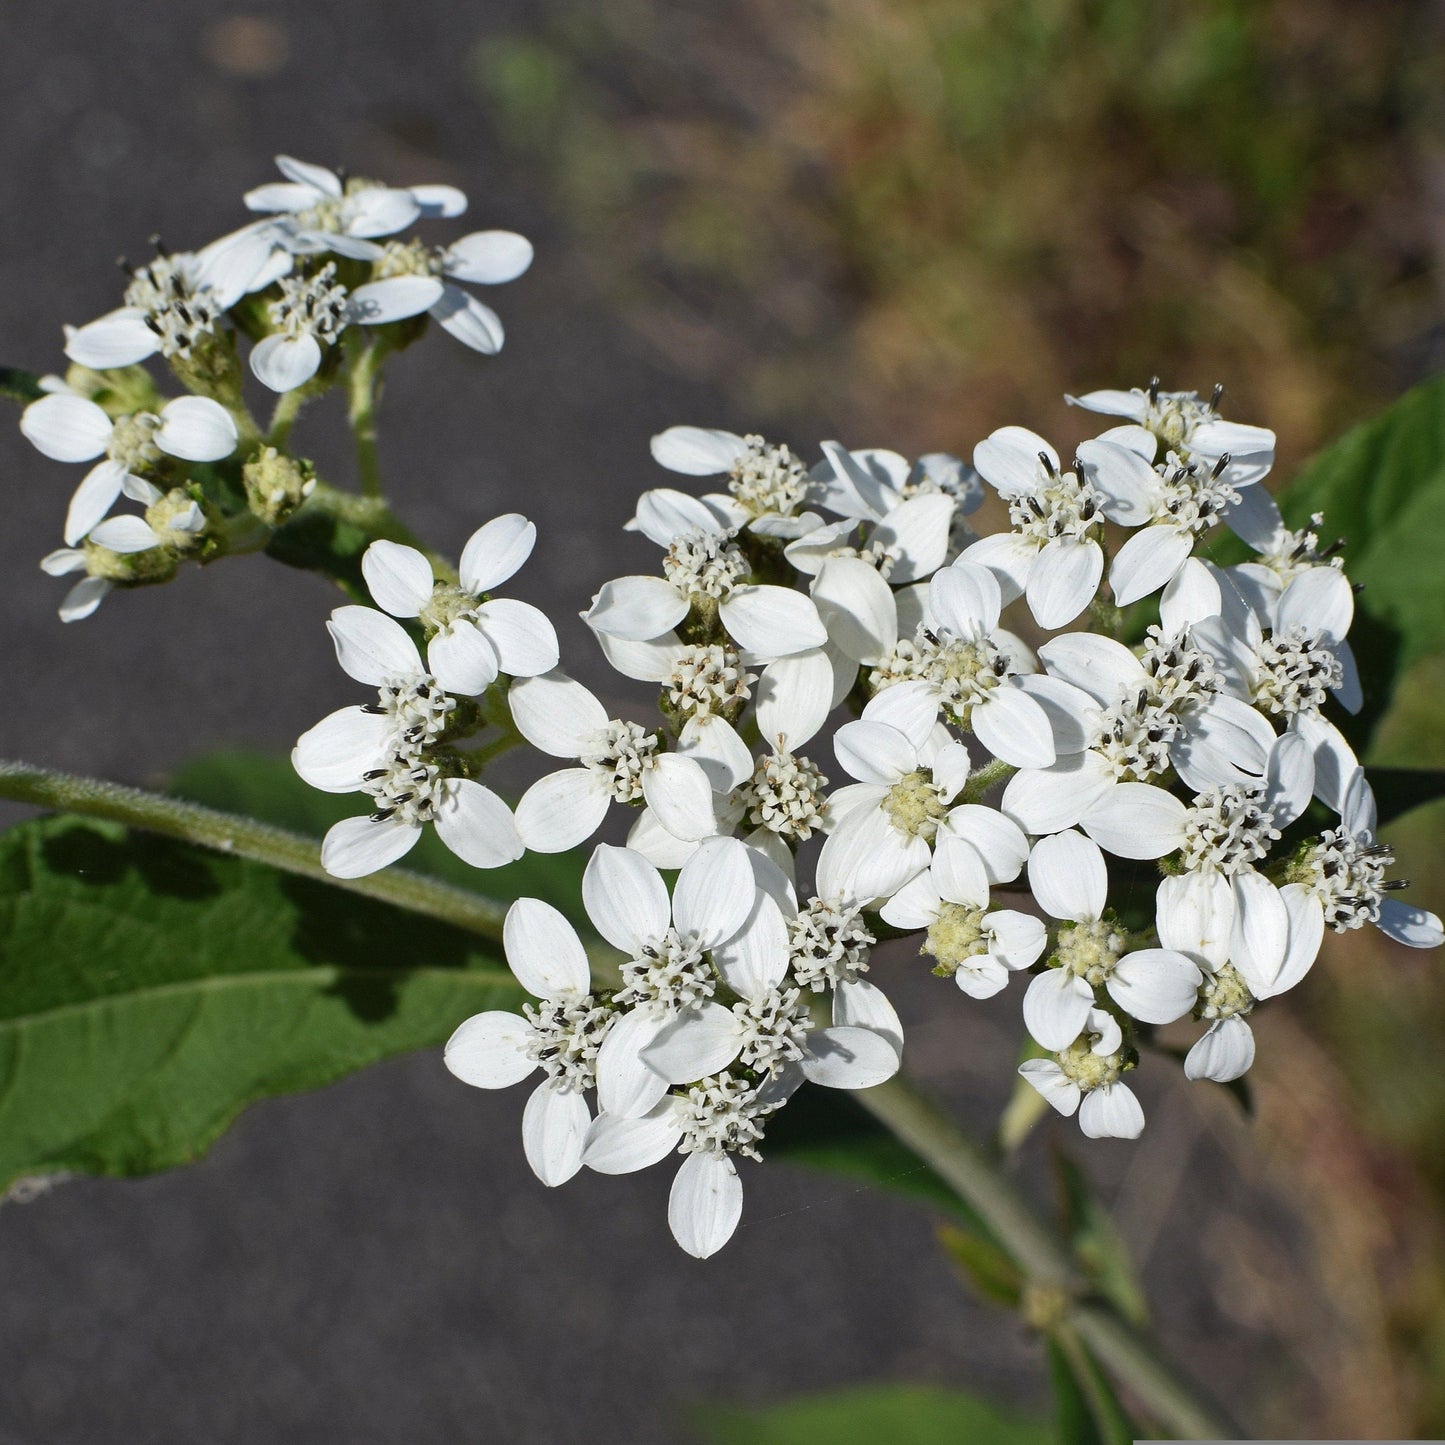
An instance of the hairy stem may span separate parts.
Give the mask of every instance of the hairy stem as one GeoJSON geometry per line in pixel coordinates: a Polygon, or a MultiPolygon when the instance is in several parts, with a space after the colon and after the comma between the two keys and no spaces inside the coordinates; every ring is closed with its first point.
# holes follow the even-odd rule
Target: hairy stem
{"type": "Polygon", "coordinates": [[[279,395],[272,413],[266,437],[266,444],[274,448],[280,449],[285,447],[294,424],[307,397],[305,387],[299,387],[279,395]]]}
{"type": "Polygon", "coordinates": [[[362,496],[380,499],[382,491],[376,444],[376,413],[382,362],[386,354],[386,347],[378,338],[350,350],[347,372],[348,418],[354,437],[358,472],[362,496]]]}
{"type": "Polygon", "coordinates": [[[318,843],[309,837],[232,814],[112,782],[56,772],[11,761],[0,761],[0,797],[48,808],[113,821],[250,859],[440,920],[500,943],[505,906],[478,895],[405,870],[391,869],[359,879],[338,879],[322,869],[318,843]]]}
{"type": "Polygon", "coordinates": [[[1011,778],[1019,769],[998,759],[994,759],[971,774],[966,783],[962,801],[969,803],[977,803],[991,789],[999,783],[1011,778]]]}
{"type": "Polygon", "coordinates": [[[1240,1439],[1240,1431],[1196,1390],[1152,1342],[1108,1306],[1085,1296],[1088,1286],[1067,1245],[1042,1222],[1011,1181],[981,1148],[962,1134],[931,1100],[901,1077],[889,1082],[857,1094],[858,1101],[926,1162],[982,1217],[997,1239],[1037,1288],[1063,1291],[1067,1299],[1062,1323],[1073,1329],[1109,1371],[1138,1398],[1150,1415],[1177,1437],[1187,1439],[1240,1439]]]}

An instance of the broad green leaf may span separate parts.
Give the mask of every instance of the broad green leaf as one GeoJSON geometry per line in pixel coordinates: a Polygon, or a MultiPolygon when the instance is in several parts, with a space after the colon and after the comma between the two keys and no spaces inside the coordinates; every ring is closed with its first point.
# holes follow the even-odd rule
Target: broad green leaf
{"type": "Polygon", "coordinates": [[[1138,1325],[1147,1320],[1147,1304],[1124,1241],[1107,1210],[1100,1204],[1084,1171],[1060,1146],[1052,1152],[1060,1215],[1065,1234],[1071,1240],[1078,1261],[1101,1294],[1117,1307],[1121,1314],[1138,1325]]]}
{"type": "Polygon", "coordinates": [[[466,1017],[483,1009],[515,1007],[521,994],[504,965],[480,939],[446,925],[257,864],[103,823],[60,817],[20,825],[0,836],[0,1186],[22,1175],[61,1171],[130,1176],[180,1164],[201,1156],[246,1104],[275,1094],[313,1088],[398,1052],[439,1044],[466,1017]]]}
{"type": "Polygon", "coordinates": [[[750,1408],[712,1406],[696,1413],[704,1438],[714,1445],[903,1445],[1051,1445],[1055,1437],[1046,1425],[1009,1415],[967,1394],[922,1386],[878,1385],[816,1395],[770,1407],[750,1408]]]}

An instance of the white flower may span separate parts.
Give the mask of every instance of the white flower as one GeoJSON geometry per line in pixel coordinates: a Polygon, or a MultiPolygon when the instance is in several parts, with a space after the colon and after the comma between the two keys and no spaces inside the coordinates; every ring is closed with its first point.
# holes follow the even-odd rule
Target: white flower
{"type": "Polygon", "coordinates": [[[1126,951],[1124,937],[1105,917],[1108,881],[1105,860],[1097,844],[1070,830],[1039,840],[1029,857],[1029,878],[1036,901],[1051,917],[1063,921],[1049,968],[1034,978],[1024,998],[1024,1018],[1031,1035],[1044,1047],[1057,1050],[1071,1046],[1085,1026],[1095,1002],[1095,989],[1102,986],[1119,1009],[1142,1022],[1160,1024],[1178,1019],[1193,1008],[1201,979],[1199,968],[1184,954],[1168,947],[1126,951]]]}
{"type": "Polygon", "coordinates": [[[313,275],[290,275],[279,282],[281,296],[266,307],[274,330],[253,347],[248,361],[253,374],[268,388],[279,393],[294,390],[312,379],[322,363],[325,348],[334,345],[347,325],[357,318],[345,287],[336,280],[336,264],[329,262],[313,275]]]}
{"type": "Polygon", "coordinates": [[[79,328],[66,328],[65,356],[83,365],[102,370],[137,364],[158,353],[166,357],[188,358],[195,344],[214,333],[222,315],[245,294],[267,253],[241,232],[221,239],[199,252],[163,254],[135,271],[125,293],[123,306],[79,328]]]}
{"type": "Polygon", "coordinates": [[[373,813],[334,824],[323,840],[321,862],[336,877],[362,877],[397,860],[414,846],[428,821],[434,823],[443,842],[463,860],[479,868],[497,867],[521,857],[524,850],[509,809],[494,792],[469,778],[444,775],[435,759],[434,746],[444,738],[456,703],[426,670],[414,642],[394,619],[366,607],[348,606],[335,610],[328,624],[342,669],[353,679],[379,688],[378,703],[337,710],[301,736],[292,753],[293,766],[306,782],[327,792],[368,792],[376,802],[373,813]]]}
{"type": "Polygon", "coordinates": [[[467,208],[467,197],[450,185],[425,185],[397,188],[359,178],[346,179],[323,167],[282,155],[274,159],[286,180],[256,187],[243,197],[248,210],[287,218],[275,235],[288,249],[303,254],[330,250],[342,256],[366,258],[355,246],[356,241],[394,234],[420,218],[460,216],[467,208]]]}
{"type": "MultiPolygon", "coordinates": [[[[975,998],[989,998],[1005,987],[1010,973],[1031,967],[1042,953],[1047,940],[1046,928],[1038,918],[1012,910],[989,910],[990,880],[981,852],[954,834],[939,837],[931,867],[900,889],[881,909],[882,918],[892,926],[907,930],[927,929],[921,952],[936,959],[935,973],[953,976],[961,991],[975,998]]],[[[980,815],[993,810],[978,808],[980,815]]]]}
{"type": "Polygon", "coordinates": [[[595,1085],[599,1050],[618,1021],[618,1013],[593,995],[586,953],[573,927],[558,910],[539,900],[521,897],[509,908],[504,925],[504,949],[511,971],[538,1003],[524,1005],[521,1013],[490,1010],[467,1019],[452,1035],[443,1052],[447,1068],[465,1083],[488,1089],[507,1088],[542,1067],[545,1077],[529,1099],[523,1114],[523,1145],[528,1162],[539,1179],[548,1186],[561,1185],[581,1168],[584,1141],[592,1118],[584,1094],[595,1085]]]}
{"type": "Polygon", "coordinates": [[[373,541],[362,558],[362,570],[374,601],[395,618],[418,618],[431,636],[426,649],[429,670],[446,691],[470,695],[481,695],[499,676],[530,677],[552,670],[559,659],[554,626],[538,608],[514,599],[492,599],[488,594],[515,574],[529,558],[537,536],[534,524],[520,514],[504,514],[486,523],[469,537],[459,561],[459,584],[439,583],[426,557],[415,548],[385,540],[373,541]]]}
{"type": "Polygon", "coordinates": [[[1210,401],[1201,401],[1197,392],[1164,392],[1155,377],[1147,388],[1135,388],[1130,391],[1102,390],[1066,399],[1072,404],[1097,413],[1120,416],[1151,432],[1166,448],[1214,463],[1227,455],[1231,460],[1223,476],[1235,487],[1247,486],[1261,479],[1272,467],[1276,438],[1270,429],[1221,420],[1217,412],[1224,388],[1216,387],[1210,401]]]}
{"type": "MultiPolygon", "coordinates": [[[[699,500],[719,525],[728,528],[746,527],[762,535],[789,538],[798,536],[817,520],[797,517],[797,509],[809,500],[812,488],[807,468],[786,445],[772,445],[759,435],[740,436],[728,431],[676,425],[651,438],[651,452],[656,462],[672,471],[691,476],[726,475],[728,492],[707,495],[699,500]]],[[[643,494],[638,510],[672,504],[685,494],[664,489],[643,494]]],[[[708,525],[694,511],[682,528],[708,525]]],[[[637,517],[627,526],[654,535],[637,517]]]]}
{"type": "Polygon", "coordinates": [[[1103,1010],[1092,1009],[1078,1039],[1049,1059],[1030,1059],[1019,1066],[1018,1072],[1058,1112],[1067,1117],[1078,1113],[1081,1130],[1089,1138],[1111,1137],[1136,1138],[1142,1132],[1145,1117],[1134,1093],[1119,1079],[1128,1066],[1122,1050],[1120,1026],[1103,1010]]]}
{"type": "Polygon", "coordinates": [[[219,460],[234,452],[238,438],[234,421],[221,405],[207,397],[187,396],[169,401],[158,414],[142,413],[113,419],[94,402],[72,394],[56,393],[32,402],[21,415],[21,431],[46,457],[65,462],[84,462],[103,457],[85,476],[70,502],[63,537],[69,547],[78,544],[106,515],[122,493],[149,504],[156,499],[156,490],[142,477],[166,455],[199,463],[219,460]]]}
{"type": "Polygon", "coordinates": [[[1215,970],[1206,969],[1196,1012],[1201,1019],[1209,1021],[1209,1027],[1190,1049],[1184,1064],[1185,1076],[1192,1080],[1207,1079],[1226,1084],[1242,1076],[1252,1064],[1255,1054],[1255,1039],[1247,1018],[1256,1002],[1240,972],[1227,962],[1215,970]]]}
{"type": "Polygon", "coordinates": [[[114,585],[113,579],[89,573],[89,560],[85,551],[73,548],[65,548],[52,551],[41,560],[40,567],[49,576],[60,576],[86,573],[69,590],[59,609],[60,620],[65,623],[82,620],[95,612],[114,585]]]}
{"type": "MultiPolygon", "coordinates": [[[[531,785],[517,806],[517,827],[526,846],[538,852],[563,852],[590,837],[600,826],[611,802],[636,803],[644,799],[671,835],[694,842],[715,832],[713,786],[702,764],[680,752],[663,752],[661,736],[634,723],[612,718],[591,691],[559,670],[513,682],[508,701],[519,731],[534,746],[552,757],[577,759],[579,766],[550,773],[531,785]]],[[[751,756],[739,740],[737,745],[750,766],[751,756]]],[[[711,720],[732,732],[721,718],[711,720]]]]}

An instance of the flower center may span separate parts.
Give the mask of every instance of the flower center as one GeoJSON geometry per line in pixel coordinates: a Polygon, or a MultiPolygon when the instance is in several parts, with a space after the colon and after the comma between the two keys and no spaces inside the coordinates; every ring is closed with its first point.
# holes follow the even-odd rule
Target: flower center
{"type": "Polygon", "coordinates": [[[1393,889],[1384,876],[1395,860],[1389,845],[1375,842],[1370,833],[1353,836],[1342,827],[1322,834],[1307,860],[1307,881],[1313,886],[1323,905],[1326,923],[1337,932],[1358,928],[1369,922],[1378,922],[1383,894],[1393,889]]]}
{"type": "Polygon", "coordinates": [[[335,283],[336,265],[329,262],[313,276],[290,276],[280,280],[281,296],[268,307],[274,327],[289,339],[311,336],[324,345],[332,345],[347,324],[348,297],[345,287],[335,283]]]}
{"type": "Polygon", "coordinates": [[[1115,776],[1123,781],[1142,780],[1166,771],[1170,765],[1169,748],[1184,726],[1167,706],[1151,700],[1150,690],[1141,689],[1139,693],[1123,700],[1104,714],[1100,732],[1091,746],[1110,763],[1115,776]]]}
{"type": "Polygon", "coordinates": [[[443,269],[441,248],[429,246],[420,240],[405,242],[393,240],[384,243],[382,256],[373,262],[373,280],[381,280],[410,275],[433,276],[441,274],[443,269]]]}
{"type": "Polygon", "coordinates": [[[759,1101],[759,1087],[729,1073],[704,1078],[687,1090],[680,1113],[682,1133],[679,1153],[704,1152],[719,1156],[730,1152],[756,1159],[761,1158],[755,1146],[763,1137],[762,1119],[773,1109],[759,1101]]]}
{"type": "Polygon", "coordinates": [[[1339,545],[1321,550],[1319,532],[1324,520],[1323,513],[1314,513],[1311,518],[1311,527],[1295,531],[1282,531],[1260,555],[1260,561],[1274,571],[1285,586],[1295,577],[1319,565],[1340,566],[1339,560],[1331,560],[1331,555],[1339,545]]]}
{"type": "Polygon", "coordinates": [[[440,778],[439,768],[424,759],[418,750],[398,751],[386,765],[363,775],[364,789],[375,799],[375,807],[370,816],[373,822],[384,822],[394,818],[407,825],[418,826],[434,819],[440,778]]]}
{"type": "Polygon", "coordinates": [[[732,648],[715,644],[688,646],[679,653],[672,673],[665,685],[669,703],[682,719],[719,713],[736,713],[751,695],[751,685],[757,679],[742,666],[740,655],[732,648]]]}
{"type": "Polygon", "coordinates": [[[652,939],[642,946],[637,957],[621,965],[620,970],[624,986],[616,996],[616,1003],[623,1005],[654,1006],[654,1011],[672,1013],[701,1002],[712,996],[717,986],[712,968],[704,959],[704,951],[695,939],[681,937],[675,928],[670,928],[661,938],[652,939]]]}
{"type": "Polygon", "coordinates": [[[379,703],[365,706],[364,711],[376,714],[387,714],[392,721],[397,741],[409,748],[422,748],[436,741],[445,730],[450,713],[457,707],[457,702],[442,690],[433,678],[426,676],[421,678],[409,677],[390,679],[379,689],[379,703]]]}
{"type": "Polygon", "coordinates": [[[760,757],[751,778],[742,785],[740,796],[753,824],[801,842],[811,837],[813,831],[821,827],[826,800],[824,793],[828,780],[811,760],[783,752],[760,757]]]}
{"type": "Polygon", "coordinates": [[[464,619],[471,620],[476,616],[478,598],[458,585],[446,583],[435,583],[431,598],[420,608],[419,619],[428,630],[443,631],[458,620],[464,619]]]}
{"type": "Polygon", "coordinates": [[[695,600],[703,598],[716,602],[727,596],[750,571],[750,565],[740,550],[726,535],[695,529],[675,537],[663,561],[663,569],[668,581],[680,592],[695,600]]]}
{"type": "Polygon", "coordinates": [[[816,897],[789,922],[790,969],[795,980],[800,986],[816,991],[845,982],[853,982],[868,969],[870,950],[876,939],[862,923],[862,909],[854,905],[826,903],[816,897]]]}
{"type": "Polygon", "coordinates": [[[1039,463],[1044,485],[1032,494],[1008,499],[1011,524],[1016,531],[1043,544],[1056,539],[1082,540],[1103,523],[1102,496],[1078,471],[1059,473],[1046,454],[1040,454],[1039,463]]]}
{"type": "Polygon", "coordinates": [[[162,355],[188,358],[192,348],[202,337],[212,333],[224,309],[209,287],[197,287],[192,280],[192,267],[183,258],[162,256],[135,271],[124,295],[125,305],[144,311],[146,324],[158,336],[162,355]]]}
{"type": "Polygon", "coordinates": [[[891,787],[883,802],[883,808],[891,824],[907,837],[920,837],[930,843],[936,834],[938,823],[949,810],[942,798],[939,787],[933,782],[931,771],[917,770],[906,775],[891,787]]]}
{"type": "Polygon", "coordinates": [[[579,758],[580,763],[606,780],[615,800],[625,803],[634,802],[642,797],[642,775],[651,764],[658,749],[659,739],[655,733],[649,733],[638,724],[613,719],[590,739],[579,758]]]}
{"type": "Polygon", "coordinates": [[[1215,525],[1225,507],[1240,500],[1239,492],[1224,478],[1229,458],[1222,458],[1211,466],[1199,463],[1184,463],[1173,452],[1160,470],[1162,485],[1153,518],[1156,522],[1170,523],[1195,535],[1215,525]]]}
{"type": "Polygon", "coordinates": [[[806,496],[810,483],[806,467],[786,445],[769,445],[761,436],[751,435],[745,439],[746,450],[733,465],[727,487],[745,511],[754,517],[772,514],[790,515],[806,496]]]}
{"type": "Polygon", "coordinates": [[[569,1092],[580,1092],[594,1087],[597,1054],[606,1035],[618,1015],[588,995],[579,999],[551,1000],[523,1004],[522,1011],[531,1026],[531,1035],[526,1046],[527,1056],[542,1066],[553,1081],[569,1092]]]}
{"type": "Polygon", "coordinates": [[[1318,712],[1331,692],[1341,687],[1344,679],[1342,662],[1321,636],[1296,625],[1284,632],[1276,632],[1260,643],[1255,656],[1257,671],[1252,691],[1253,702],[1271,713],[1290,715],[1303,711],[1318,712]]]}
{"type": "Polygon", "coordinates": [[[1220,690],[1221,684],[1217,668],[1212,656],[1200,650],[1184,634],[1166,638],[1159,626],[1153,625],[1146,632],[1146,645],[1139,661],[1152,681],[1156,704],[1161,706],[1178,707],[1203,701],[1220,690]]]}
{"type": "Polygon", "coordinates": [[[743,1000],[733,1005],[732,1011],[742,1028],[742,1044],[738,1057],[741,1064],[760,1073],[774,1074],[786,1063],[803,1058],[807,1034],[814,1025],[799,988],[780,989],[774,988],[759,996],[743,1000]]]}
{"type": "Polygon", "coordinates": [[[1211,402],[1202,401],[1196,392],[1169,393],[1160,390],[1156,379],[1146,391],[1138,393],[1148,397],[1148,405],[1142,424],[1164,443],[1166,447],[1177,450],[1185,448],[1195,429],[1215,417],[1217,404],[1223,389],[1217,389],[1211,402]]]}
{"type": "Polygon", "coordinates": [[[1099,1055],[1092,1051],[1091,1042],[1099,1036],[1086,1033],[1055,1056],[1064,1074],[1086,1093],[1117,1081],[1124,1069],[1124,1059],[1122,1053],[1099,1055]]]}
{"type": "Polygon", "coordinates": [[[1102,919],[1060,925],[1055,955],[1059,964],[1065,971],[1083,979],[1093,987],[1106,982],[1121,958],[1124,947],[1124,939],[1111,922],[1102,919]]]}
{"type": "Polygon", "coordinates": [[[162,452],[153,439],[161,424],[161,419],[152,413],[140,413],[133,416],[121,417],[115,421],[107,447],[107,457],[124,465],[130,472],[141,472],[161,460],[162,452]]]}
{"type": "Polygon", "coordinates": [[[1195,1015],[1201,1019],[1214,1020],[1247,1015],[1253,1010],[1256,1001],[1234,965],[1226,963],[1213,975],[1206,974],[1195,1015]]]}
{"type": "Polygon", "coordinates": [[[1261,792],[1234,784],[1212,787],[1197,796],[1186,820],[1181,858],[1186,868],[1212,870],[1227,876],[1243,871],[1268,854],[1271,845],[1282,836],[1261,792]]]}
{"type": "Polygon", "coordinates": [[[988,953],[988,937],[983,927],[983,910],[943,900],[938,916],[929,927],[920,953],[936,958],[937,966],[933,972],[942,977],[952,976],[968,960],[988,953]]]}

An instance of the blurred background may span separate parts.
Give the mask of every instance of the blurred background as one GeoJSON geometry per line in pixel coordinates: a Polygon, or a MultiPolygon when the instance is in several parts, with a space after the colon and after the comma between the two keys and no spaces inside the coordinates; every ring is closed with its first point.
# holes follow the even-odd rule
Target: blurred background
{"type": "MultiPolygon", "coordinates": [[[[565,664],[626,706],[575,615],[604,576],[648,565],[647,545],[616,532],[638,490],[659,483],[646,438],[676,421],[763,431],[811,455],[818,439],[964,453],[994,426],[1018,421],[1068,445],[1087,431],[1061,394],[1106,386],[1228,387],[1228,415],[1279,431],[1281,481],[1318,446],[1440,368],[1445,349],[1445,8],[1431,0],[1189,0],[1164,8],[1120,0],[731,0],[500,0],[396,6],[377,0],[236,6],[175,0],[122,8],[60,0],[1,14],[0,364],[58,369],[61,331],[117,304],[116,255],[145,256],[152,233],[183,249],[241,223],[241,191],[268,179],[277,150],[399,182],[452,181],[472,196],[471,226],[522,229],[539,247],[534,271],[493,298],[509,329],[502,357],[481,360],[439,336],[393,362],[382,414],[382,466],[398,510],[444,551],[497,511],[522,506],[542,533],[520,591],[560,620],[565,664]]],[[[750,1172],[744,1228],[719,1261],[686,1260],[665,1230],[666,1179],[583,1179],[545,1192],[521,1160],[518,1097],[459,1089],[431,1055],[393,1062],[319,1094],[259,1105],[195,1168],[138,1182],[66,1181],[0,1208],[0,1442],[162,1441],[689,1440],[699,1402],[763,1402],[848,1383],[891,1380],[966,1387],[1035,1415],[1048,1408],[1038,1351],[1010,1317],[988,1313],[952,1275],[926,1214],[898,1198],[776,1164],[750,1172]]],[[[1017,1165],[1044,1192],[1056,1140],[1084,1159],[1140,1264],[1165,1343],[1262,1435],[1370,1438],[1444,1434],[1445,990],[1438,958],[1391,949],[1369,929],[1331,943],[1306,988],[1260,1015],[1253,1121],[1221,1090],[1182,1087],[1161,1059],[1140,1080],[1151,1123],[1139,1145],[1091,1145],[1047,1121],[1017,1165]]],[[[279,749],[349,694],[320,623],[334,600],[321,582],[252,557],[109,601],[93,620],[64,630],[53,615],[63,586],[40,576],[75,476],[0,431],[7,754],[146,784],[221,745],[279,749]]],[[[997,1124],[1019,1040],[1016,996],[978,1005],[897,960],[895,991],[910,1030],[910,1066],[982,1133],[997,1124]]],[[[1375,762],[1445,767],[1445,663],[1427,658],[1406,679],[1372,749],[1375,762]]],[[[1420,902],[1445,899],[1445,811],[1419,810],[1391,833],[1420,902]]],[[[337,476],[349,463],[323,407],[297,436],[337,476]]]]}

